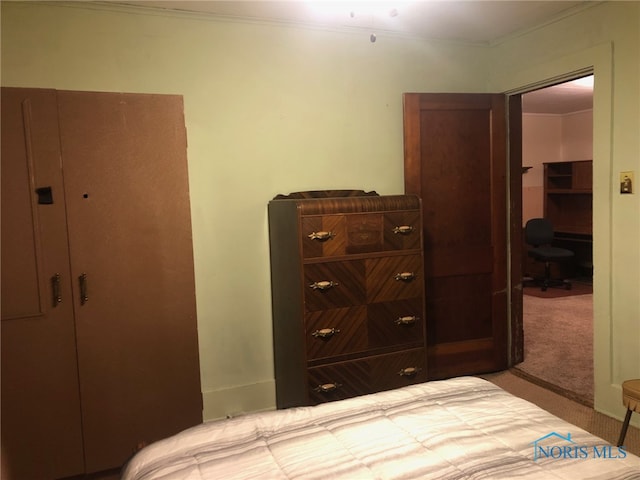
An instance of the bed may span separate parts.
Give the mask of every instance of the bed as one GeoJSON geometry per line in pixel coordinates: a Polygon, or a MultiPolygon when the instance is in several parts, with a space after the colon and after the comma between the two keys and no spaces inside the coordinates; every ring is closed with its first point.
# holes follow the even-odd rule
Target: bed
{"type": "Polygon", "coordinates": [[[133,457],[123,470],[123,480],[232,479],[513,479],[621,480],[640,479],[640,458],[564,421],[480,378],[462,377],[453,379],[423,383],[389,391],[313,406],[250,414],[229,419],[204,423],[146,447],[133,457]]]}

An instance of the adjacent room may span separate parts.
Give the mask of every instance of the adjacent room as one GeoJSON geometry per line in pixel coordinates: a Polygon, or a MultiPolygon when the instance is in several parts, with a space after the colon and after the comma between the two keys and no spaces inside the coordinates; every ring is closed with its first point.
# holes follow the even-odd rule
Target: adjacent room
{"type": "Polygon", "coordinates": [[[593,74],[523,94],[523,207],[524,249],[523,262],[524,286],[523,307],[525,350],[525,361],[516,365],[518,371],[554,390],[589,405],[593,406],[593,257],[592,196],[593,118],[593,74]],[[555,258],[548,258],[550,285],[544,283],[546,259],[529,254],[529,250],[537,247],[527,234],[527,221],[541,219],[548,220],[552,236],[550,247],[557,249],[555,258]]]}
{"type": "Polygon", "coordinates": [[[640,468],[640,198],[634,183],[640,164],[640,1],[461,1],[365,2],[132,0],[128,1],[1,1],[2,237],[2,479],[136,479],[194,475],[198,478],[438,478],[445,467],[462,477],[481,471],[491,478],[538,478],[541,470],[557,478],[632,478],[640,468]],[[532,96],[590,76],[589,105],[561,111],[562,94],[535,110],[532,96]],[[530,219],[551,220],[555,256],[525,239],[530,219]],[[558,285],[538,283],[547,273],[558,285]]]}

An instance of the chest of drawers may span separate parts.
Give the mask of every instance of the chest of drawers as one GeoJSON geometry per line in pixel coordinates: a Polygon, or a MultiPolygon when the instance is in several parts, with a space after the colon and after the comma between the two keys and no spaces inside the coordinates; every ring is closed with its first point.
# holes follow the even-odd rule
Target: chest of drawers
{"type": "Polygon", "coordinates": [[[419,197],[411,195],[382,196],[348,191],[337,191],[324,199],[319,192],[306,192],[277,197],[269,203],[269,223],[276,395],[278,408],[316,404],[398,387],[426,380],[426,365],[421,210],[419,197]]]}

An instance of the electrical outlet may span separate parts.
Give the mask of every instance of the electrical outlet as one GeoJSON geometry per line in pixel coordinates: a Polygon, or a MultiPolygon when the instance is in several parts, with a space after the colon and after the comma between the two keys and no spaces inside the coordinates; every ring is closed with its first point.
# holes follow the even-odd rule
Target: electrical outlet
{"type": "Polygon", "coordinates": [[[624,172],[620,172],[620,194],[633,194],[634,176],[634,171],[626,171],[624,172]]]}

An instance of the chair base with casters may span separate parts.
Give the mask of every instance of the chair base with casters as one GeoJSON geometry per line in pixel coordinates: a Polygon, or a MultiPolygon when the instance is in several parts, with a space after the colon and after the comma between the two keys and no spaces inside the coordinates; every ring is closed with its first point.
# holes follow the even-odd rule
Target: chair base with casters
{"type": "MultiPolygon", "coordinates": [[[[523,284],[539,286],[542,291],[546,291],[549,287],[561,287],[567,290],[571,290],[573,284],[567,279],[552,278],[551,273],[551,262],[537,257],[530,252],[529,255],[537,261],[544,262],[544,276],[540,277],[527,277],[523,280],[523,284]]],[[[572,254],[562,259],[569,259],[573,258],[573,253],[569,251],[572,254]]]]}
{"type": "Polygon", "coordinates": [[[571,289],[571,283],[565,279],[555,279],[551,277],[551,263],[566,263],[572,261],[574,257],[574,252],[568,249],[551,246],[554,239],[554,232],[551,224],[547,219],[541,218],[530,219],[526,224],[525,229],[525,237],[526,243],[533,247],[528,250],[528,256],[532,258],[536,261],[544,264],[544,277],[530,279],[530,282],[540,286],[542,291],[546,291],[550,287],[560,286],[566,289],[571,289]]]}

